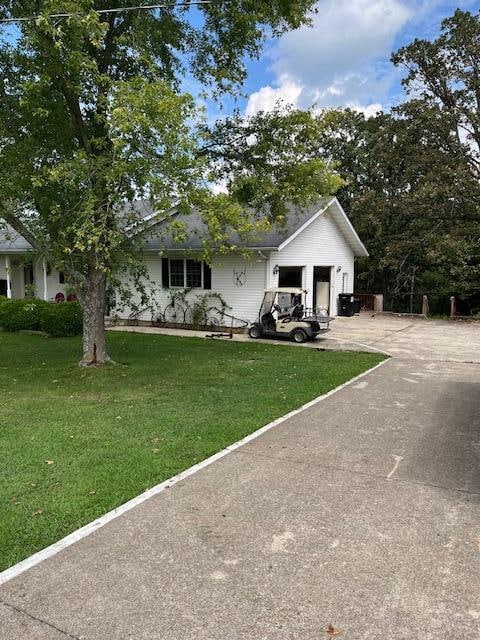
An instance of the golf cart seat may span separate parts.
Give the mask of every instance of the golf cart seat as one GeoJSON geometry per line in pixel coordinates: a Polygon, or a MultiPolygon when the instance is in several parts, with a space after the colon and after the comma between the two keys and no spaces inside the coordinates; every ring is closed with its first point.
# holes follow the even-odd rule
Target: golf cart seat
{"type": "Polygon", "coordinates": [[[302,319],[304,314],[304,306],[301,304],[297,304],[292,310],[291,315],[293,319],[298,320],[302,319]]]}
{"type": "Polygon", "coordinates": [[[261,318],[261,322],[263,326],[267,331],[270,330],[275,330],[276,325],[274,315],[270,312],[264,314],[261,318]]]}

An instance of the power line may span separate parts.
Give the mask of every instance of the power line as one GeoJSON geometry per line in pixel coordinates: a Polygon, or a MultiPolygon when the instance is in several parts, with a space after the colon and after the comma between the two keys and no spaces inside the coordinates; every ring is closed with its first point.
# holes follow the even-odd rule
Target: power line
{"type": "MultiPolygon", "coordinates": [[[[212,4],[214,0],[188,0],[181,2],[172,2],[157,4],[122,7],[116,8],[94,10],[95,13],[100,14],[107,14],[128,12],[140,10],[149,10],[166,8],[185,7],[196,5],[205,5],[212,4]]],[[[38,16],[33,16],[9,18],[0,19],[0,23],[11,23],[33,21],[42,16],[36,15],[38,16]]],[[[65,18],[83,15],[77,11],[72,13],[65,13],[49,14],[48,18],[65,18]]]]}

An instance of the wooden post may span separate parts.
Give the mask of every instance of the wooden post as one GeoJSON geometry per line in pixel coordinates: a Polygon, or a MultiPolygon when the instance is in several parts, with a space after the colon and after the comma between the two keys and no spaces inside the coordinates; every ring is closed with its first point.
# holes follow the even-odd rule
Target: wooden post
{"type": "Polygon", "coordinates": [[[427,295],[423,295],[422,298],[422,314],[426,317],[430,316],[429,315],[429,308],[428,299],[427,295]]]}
{"type": "Polygon", "coordinates": [[[5,259],[6,274],[7,284],[7,298],[11,299],[12,297],[11,280],[11,265],[10,256],[6,254],[5,259]]]}
{"type": "Polygon", "coordinates": [[[382,313],[383,311],[383,307],[384,301],[383,294],[375,294],[374,297],[374,313],[382,313]]]}
{"type": "Polygon", "coordinates": [[[48,300],[48,296],[47,275],[47,264],[45,260],[45,259],[42,260],[43,274],[43,285],[44,293],[43,297],[46,302],[48,300]]]}
{"type": "Polygon", "coordinates": [[[456,301],[455,296],[451,296],[450,299],[450,317],[453,318],[455,317],[456,313],[456,301]]]}
{"type": "Polygon", "coordinates": [[[414,266],[413,271],[411,277],[410,298],[410,313],[412,316],[413,312],[413,299],[414,295],[415,277],[416,268],[414,266]]]}

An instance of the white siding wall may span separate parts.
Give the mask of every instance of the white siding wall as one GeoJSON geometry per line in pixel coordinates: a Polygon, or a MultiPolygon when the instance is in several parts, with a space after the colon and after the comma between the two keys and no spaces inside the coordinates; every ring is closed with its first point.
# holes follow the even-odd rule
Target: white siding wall
{"type": "Polygon", "coordinates": [[[227,312],[236,317],[251,322],[255,320],[258,315],[259,308],[263,298],[263,292],[266,287],[266,275],[267,261],[255,252],[248,261],[236,256],[225,256],[212,264],[212,291],[219,292],[232,309],[227,312]],[[239,282],[244,282],[243,286],[239,286],[239,282]]]}
{"type": "MultiPolygon", "coordinates": [[[[302,266],[304,275],[303,286],[309,290],[307,297],[307,307],[313,307],[313,266],[331,267],[331,315],[337,315],[338,293],[342,292],[343,273],[348,273],[348,286],[349,292],[353,290],[354,274],[354,259],[353,252],[335,223],[327,212],[310,225],[282,250],[271,252],[266,260],[255,251],[248,261],[239,256],[224,256],[215,260],[212,266],[212,285],[211,292],[219,293],[231,308],[232,315],[250,322],[256,319],[264,288],[278,286],[278,275],[273,274],[273,266],[302,266]],[[342,269],[337,272],[337,266],[342,269]]],[[[157,253],[144,257],[152,281],[157,291],[156,302],[159,311],[163,311],[169,302],[168,291],[160,291],[162,284],[162,265],[161,258],[157,253]]],[[[12,266],[12,293],[14,297],[23,297],[23,266],[12,266]]],[[[47,280],[48,299],[53,300],[58,291],[65,293],[65,285],[59,284],[59,274],[52,268],[47,280]]],[[[35,260],[35,273],[36,295],[43,298],[43,268],[41,262],[35,260]]],[[[0,280],[5,278],[5,256],[0,254],[0,280]]],[[[198,289],[192,291],[188,296],[193,300],[197,294],[205,294],[206,290],[198,289]]],[[[117,310],[120,317],[127,318],[131,309],[117,310]]],[[[146,311],[139,317],[144,320],[151,320],[151,311],[146,311]]],[[[12,262],[19,261],[20,257],[12,255],[12,262]]],[[[133,298],[139,303],[139,296],[137,292],[133,298]]]]}
{"type": "Polygon", "coordinates": [[[302,266],[304,277],[303,286],[308,290],[306,307],[313,307],[313,270],[314,266],[332,267],[331,276],[331,315],[337,315],[338,307],[338,294],[342,292],[342,283],[343,273],[348,273],[349,292],[353,291],[354,273],[354,256],[353,252],[336,224],[327,212],[312,223],[283,249],[272,253],[268,270],[268,287],[278,286],[278,275],[273,275],[273,267],[277,264],[281,266],[302,266]],[[341,271],[337,272],[337,267],[341,267],[341,271]]]}
{"type": "MultiPolygon", "coordinates": [[[[242,257],[234,256],[223,256],[215,260],[212,266],[212,282],[211,290],[195,289],[189,293],[188,299],[195,300],[196,295],[202,295],[210,292],[220,294],[225,301],[232,309],[226,311],[236,317],[248,321],[252,321],[256,318],[265,287],[266,267],[266,261],[255,253],[250,260],[246,261],[242,257]],[[236,285],[239,281],[246,283],[242,286],[236,285]]],[[[158,310],[162,312],[169,303],[169,296],[168,291],[160,290],[162,283],[162,268],[161,257],[156,254],[144,258],[151,279],[155,284],[156,289],[155,302],[158,310]]],[[[124,310],[117,310],[118,315],[122,318],[128,318],[131,311],[129,307],[124,310]]],[[[138,317],[143,320],[151,320],[151,312],[147,310],[138,317]]],[[[134,296],[134,301],[139,304],[140,297],[137,292],[134,296]]],[[[171,257],[180,258],[181,256],[176,255],[171,257]]]]}
{"type": "MultiPolygon", "coordinates": [[[[150,280],[150,283],[146,283],[147,287],[151,284],[152,288],[156,293],[155,298],[155,302],[158,312],[162,312],[169,302],[167,292],[161,291],[162,283],[162,267],[161,258],[158,254],[144,256],[144,262],[147,268],[150,280]]],[[[140,295],[135,289],[133,283],[123,279],[123,286],[127,288],[131,288],[133,292],[133,301],[136,305],[140,305],[140,295]]],[[[131,308],[127,307],[124,309],[117,308],[116,312],[120,318],[128,318],[131,312],[131,308]]],[[[138,315],[139,319],[148,321],[152,319],[152,314],[150,310],[147,310],[138,315]]]]}

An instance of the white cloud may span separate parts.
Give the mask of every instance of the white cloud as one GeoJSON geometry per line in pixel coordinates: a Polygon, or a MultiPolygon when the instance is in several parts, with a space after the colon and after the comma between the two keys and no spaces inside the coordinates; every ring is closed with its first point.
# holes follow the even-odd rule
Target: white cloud
{"type": "Polygon", "coordinates": [[[291,104],[295,106],[302,92],[302,86],[287,78],[282,78],[278,87],[264,86],[250,96],[246,110],[246,115],[249,116],[253,115],[260,111],[269,111],[273,109],[276,104],[280,101],[286,104],[291,104]]]}
{"type": "Polygon", "coordinates": [[[356,103],[347,103],[345,106],[353,110],[361,112],[368,118],[375,116],[378,112],[382,110],[383,106],[382,103],[373,103],[365,105],[361,105],[356,103]]]}
{"type": "Polygon", "coordinates": [[[227,193],[228,193],[227,182],[226,180],[223,180],[219,182],[211,185],[211,191],[216,195],[227,193]]]}
{"type": "Polygon", "coordinates": [[[262,108],[271,108],[278,97],[303,108],[315,103],[319,106],[367,105],[363,109],[375,109],[384,99],[397,73],[387,61],[395,43],[395,38],[413,15],[405,0],[319,0],[318,13],[313,18],[313,25],[288,33],[279,40],[271,52],[272,62],[271,69],[276,77],[273,86],[265,86],[250,96],[246,113],[253,113],[262,108]]]}

